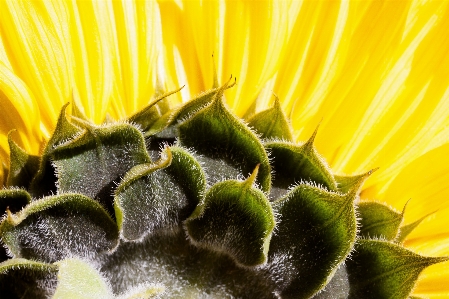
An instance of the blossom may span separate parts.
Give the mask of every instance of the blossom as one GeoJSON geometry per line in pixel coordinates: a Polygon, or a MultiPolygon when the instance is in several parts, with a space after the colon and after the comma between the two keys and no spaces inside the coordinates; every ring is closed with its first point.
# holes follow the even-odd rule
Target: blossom
{"type": "MultiPolygon", "coordinates": [[[[232,73],[237,79],[237,85],[225,93],[228,104],[235,113],[242,116],[265,109],[273,103],[273,93],[277,95],[291,118],[296,140],[306,140],[319,124],[315,146],[337,173],[360,173],[376,167],[381,168],[366,181],[361,198],[384,201],[400,211],[407,202],[404,223],[410,223],[430,214],[404,243],[407,247],[424,255],[441,256],[449,254],[448,218],[449,214],[449,103],[449,1],[363,1],[181,2],[79,1],[49,2],[1,1],[0,9],[0,158],[7,167],[9,151],[7,135],[13,128],[12,138],[29,153],[38,154],[51,133],[62,105],[70,101],[81,109],[83,114],[96,123],[101,123],[107,115],[120,120],[146,105],[156,93],[186,85],[180,92],[170,98],[173,106],[214,85],[214,71],[219,82],[224,82],[232,73]]],[[[449,296],[449,266],[447,262],[432,266],[424,271],[414,293],[430,297],[449,296]]]]}

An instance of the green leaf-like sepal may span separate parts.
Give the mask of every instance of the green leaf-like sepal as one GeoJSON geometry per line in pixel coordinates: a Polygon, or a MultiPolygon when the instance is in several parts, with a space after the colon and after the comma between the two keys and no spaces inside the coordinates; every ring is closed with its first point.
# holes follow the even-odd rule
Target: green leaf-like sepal
{"type": "Polygon", "coordinates": [[[185,150],[179,147],[171,147],[164,150],[162,159],[154,164],[143,164],[135,166],[126,175],[116,191],[114,206],[116,212],[117,222],[123,237],[128,240],[135,240],[141,238],[147,233],[152,233],[158,229],[169,229],[177,226],[191,214],[202,198],[206,187],[206,182],[204,174],[198,162],[185,150]]]}
{"type": "Polygon", "coordinates": [[[178,123],[184,121],[190,117],[196,112],[202,108],[210,104],[213,100],[219,89],[215,88],[210,90],[199,95],[178,108],[172,111],[167,112],[163,115],[155,122],[153,124],[149,130],[145,132],[145,136],[151,136],[157,134],[158,137],[163,138],[173,138],[177,137],[176,127],[178,123]]]}
{"type": "Polygon", "coordinates": [[[156,99],[147,106],[133,115],[128,118],[128,122],[139,125],[140,128],[144,133],[150,130],[154,123],[160,119],[161,113],[160,109],[157,104],[164,99],[173,94],[181,90],[181,88],[174,91],[166,93],[162,95],[156,99]]]}
{"type": "Polygon", "coordinates": [[[90,257],[98,253],[111,250],[118,245],[118,231],[115,223],[99,203],[89,198],[79,194],[64,194],[62,195],[49,197],[34,201],[16,214],[8,213],[7,217],[0,223],[0,234],[3,241],[14,256],[48,262],[54,262],[71,255],[85,257],[90,257]]]}
{"type": "Polygon", "coordinates": [[[110,299],[114,298],[111,288],[97,270],[86,262],[75,258],[69,258],[58,262],[54,264],[58,266],[58,283],[54,295],[51,299],[83,299],[87,298],[110,299]]]}
{"type": "Polygon", "coordinates": [[[291,131],[291,127],[285,115],[282,110],[279,100],[276,96],[275,98],[274,106],[271,108],[261,112],[255,115],[248,120],[248,125],[253,128],[260,134],[262,139],[277,139],[286,141],[293,142],[293,137],[291,131]]]}
{"type": "Polygon", "coordinates": [[[12,140],[11,135],[12,131],[8,135],[8,140],[10,151],[10,164],[7,181],[7,186],[12,187],[10,186],[28,188],[32,179],[38,171],[39,167],[39,156],[30,155],[24,150],[21,148],[12,140]]]}
{"type": "Polygon", "coordinates": [[[218,183],[211,187],[205,195],[204,202],[197,207],[191,217],[186,220],[185,225],[191,241],[195,244],[227,253],[231,256],[240,264],[248,266],[253,266],[265,263],[272,231],[275,225],[274,215],[271,206],[264,193],[252,186],[257,174],[257,166],[256,169],[246,181],[231,180],[218,183]]]}
{"type": "Polygon", "coordinates": [[[280,195],[284,195],[288,188],[303,181],[312,181],[323,186],[332,191],[337,191],[337,185],[333,175],[327,163],[319,155],[313,145],[313,142],[316,134],[316,130],[313,135],[307,142],[302,145],[297,145],[292,143],[282,142],[269,142],[264,144],[267,150],[271,152],[271,157],[273,157],[273,161],[272,165],[275,173],[273,184],[273,192],[274,197],[280,197],[280,195]]]}
{"type": "Polygon", "coordinates": [[[337,190],[342,193],[354,192],[359,193],[359,191],[366,179],[373,173],[379,169],[375,168],[365,173],[351,176],[343,175],[334,175],[334,178],[337,184],[337,190]]]}
{"type": "Polygon", "coordinates": [[[403,213],[398,212],[384,204],[376,202],[363,201],[358,204],[358,209],[360,221],[360,236],[368,238],[372,237],[382,238],[389,241],[393,241],[399,233],[399,228],[403,219],[403,213]]]}
{"type": "MultiPolygon", "coordinates": [[[[249,175],[256,166],[260,163],[259,174],[257,180],[264,192],[269,192],[271,184],[271,170],[267,154],[263,146],[255,134],[239,119],[235,116],[226,108],[222,99],[222,94],[226,86],[221,88],[210,105],[196,113],[192,118],[179,125],[180,139],[182,145],[193,148],[200,154],[205,156],[211,158],[211,164],[215,160],[225,161],[225,163],[237,168],[243,176],[249,175]]],[[[209,166],[206,163],[205,168],[206,173],[213,172],[212,177],[218,173],[221,169],[213,167],[219,164],[213,164],[209,166]]]]}
{"type": "Polygon", "coordinates": [[[164,297],[198,297],[205,296],[247,298],[369,298],[407,298],[421,270],[427,266],[446,259],[421,257],[392,242],[401,242],[424,218],[399,228],[403,213],[396,212],[381,204],[362,202],[359,207],[360,233],[363,238],[374,236],[390,241],[359,240],[354,251],[357,230],[354,201],[358,198],[361,186],[370,173],[353,176],[334,175],[312,145],[316,133],[303,145],[293,144],[289,123],[276,99],[274,107],[256,115],[248,121],[259,135],[227,109],[222,97],[228,83],[219,89],[215,76],[214,88],[177,109],[169,111],[164,95],[120,124],[109,118],[102,126],[95,126],[74,107],[75,115],[68,120],[63,106],[54,134],[44,149],[43,157],[30,156],[9,138],[11,153],[10,174],[1,180],[9,186],[18,186],[30,190],[10,189],[0,190],[0,212],[7,211],[0,224],[0,261],[13,256],[57,263],[37,267],[33,262],[14,259],[0,265],[0,296],[17,297],[48,297],[52,295],[58,282],[55,298],[76,298],[126,298],[159,295],[163,283],[167,287],[164,297]],[[271,166],[276,171],[275,180],[271,189],[271,166]],[[271,190],[270,199],[281,198],[271,204],[266,198],[271,190]],[[153,164],[148,154],[156,160],[161,152],[161,159],[153,164]],[[234,180],[252,173],[246,181],[234,180]],[[193,154],[179,145],[194,149],[193,154]],[[177,139],[178,146],[167,147],[177,139]],[[268,158],[267,151],[272,153],[272,162],[268,158]],[[116,221],[109,216],[115,211],[116,221]],[[56,280],[56,265],[60,271],[56,280]],[[50,194],[60,195],[41,198],[50,194]],[[159,150],[165,142],[165,150],[159,150]]]}
{"type": "Polygon", "coordinates": [[[0,294],[1,298],[49,298],[53,293],[54,288],[56,285],[57,266],[49,264],[18,258],[20,259],[10,259],[0,264],[0,294]]]}
{"type": "Polygon", "coordinates": [[[31,198],[28,192],[24,190],[20,189],[2,189],[0,192],[0,214],[3,215],[8,208],[10,212],[14,213],[19,211],[29,203],[31,202],[31,198]]]}
{"type": "Polygon", "coordinates": [[[355,241],[357,228],[354,205],[355,193],[342,195],[338,193],[329,192],[311,185],[301,184],[294,188],[284,197],[273,203],[273,208],[278,217],[279,223],[272,238],[269,253],[269,269],[278,286],[282,298],[308,298],[323,288],[329,281],[338,267],[343,263],[353,247],[355,241]]]}
{"type": "Polygon", "coordinates": [[[72,97],[71,108],[72,106],[71,113],[72,117],[86,121],[89,121],[85,114],[84,108],[82,105],[80,106],[77,105],[73,95],[72,93],[72,97]]]}
{"type": "Polygon", "coordinates": [[[244,267],[237,265],[230,255],[218,252],[210,248],[194,246],[186,237],[186,232],[181,226],[168,233],[162,231],[147,236],[140,242],[121,242],[120,246],[112,254],[104,255],[105,259],[102,265],[101,272],[109,279],[116,294],[127,294],[130,287],[138,286],[142,284],[156,282],[165,286],[165,291],[161,298],[241,298],[274,299],[278,297],[273,294],[274,289],[271,283],[262,272],[252,267],[244,267]]]}
{"type": "Polygon", "coordinates": [[[396,244],[385,241],[361,239],[357,241],[351,258],[346,262],[350,284],[350,299],[362,298],[369,299],[403,299],[408,298],[420,272],[429,266],[447,260],[447,258],[438,257],[425,257],[414,253],[396,244]]]}
{"type": "Polygon", "coordinates": [[[93,127],[86,129],[85,133],[68,142],[56,147],[52,155],[58,175],[58,192],[63,193],[80,193],[99,201],[109,212],[113,213],[113,190],[122,177],[134,166],[145,163],[150,163],[151,161],[146,150],[144,138],[139,130],[128,124],[117,124],[104,127],[93,127]]]}
{"type": "Polygon", "coordinates": [[[56,180],[57,180],[54,168],[51,164],[51,155],[54,151],[54,147],[81,132],[81,129],[69,122],[66,117],[66,109],[69,104],[65,104],[62,108],[58,118],[55,130],[52,136],[46,145],[40,161],[39,170],[33,179],[30,186],[30,192],[36,198],[49,195],[56,193],[56,180]]]}

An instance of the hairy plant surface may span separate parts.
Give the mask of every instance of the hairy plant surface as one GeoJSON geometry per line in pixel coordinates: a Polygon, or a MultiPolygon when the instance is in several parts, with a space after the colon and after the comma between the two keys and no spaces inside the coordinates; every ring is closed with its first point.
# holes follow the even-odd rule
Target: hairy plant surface
{"type": "Polygon", "coordinates": [[[351,176],[335,175],[313,146],[316,133],[303,144],[294,144],[289,123],[276,99],[274,107],[243,121],[231,113],[223,102],[223,92],[231,86],[225,85],[202,94],[179,108],[167,111],[158,104],[171,94],[164,95],[123,122],[109,122],[97,127],[81,116],[66,118],[66,104],[61,111],[56,129],[40,157],[29,155],[14,143],[10,135],[11,162],[5,188],[0,191],[0,206],[5,215],[0,225],[0,234],[4,249],[0,266],[0,294],[11,298],[209,298],[408,298],[420,273],[425,267],[446,260],[421,256],[404,248],[401,243],[418,223],[401,227],[403,213],[377,202],[360,201],[358,193],[364,181],[372,172],[351,176]]]}

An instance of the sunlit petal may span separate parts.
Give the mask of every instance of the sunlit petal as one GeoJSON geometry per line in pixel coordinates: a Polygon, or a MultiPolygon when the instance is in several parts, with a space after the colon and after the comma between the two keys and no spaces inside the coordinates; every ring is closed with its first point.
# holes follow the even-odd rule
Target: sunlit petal
{"type": "MultiPolygon", "coordinates": [[[[365,190],[361,195],[369,198],[375,196],[399,209],[408,202],[404,218],[404,224],[408,224],[428,215],[423,221],[407,238],[405,244],[409,248],[424,255],[433,256],[449,256],[449,229],[447,225],[447,220],[449,216],[449,187],[447,183],[449,179],[449,166],[447,162],[449,151],[449,144],[445,144],[416,159],[401,170],[399,174],[389,186],[384,194],[371,193],[372,189],[365,190]]],[[[449,278],[449,262],[430,267],[424,271],[415,293],[427,296],[434,294],[440,296],[442,291],[447,292],[447,288],[442,282],[449,278]]]]}
{"type": "Polygon", "coordinates": [[[449,280],[449,263],[445,262],[440,264],[434,265],[424,270],[422,274],[420,275],[420,279],[417,284],[414,292],[417,296],[421,296],[424,298],[449,298],[449,292],[447,287],[447,283],[449,280]]]}
{"type": "Polygon", "coordinates": [[[73,65],[70,58],[68,43],[70,32],[64,24],[67,19],[67,11],[63,2],[12,1],[0,1],[0,30],[9,60],[12,66],[14,73],[26,83],[43,107],[47,108],[40,111],[43,124],[48,129],[52,128],[60,108],[63,104],[69,100],[72,92],[70,75],[73,71],[73,65]]]}
{"type": "MultiPolygon", "coordinates": [[[[185,72],[186,69],[195,73],[199,74],[199,64],[193,43],[193,38],[191,29],[188,25],[185,16],[183,19],[183,5],[170,1],[161,1],[159,4],[161,16],[164,51],[164,67],[166,76],[165,78],[168,90],[173,90],[184,85],[188,88],[183,89],[181,93],[171,96],[176,102],[180,103],[189,99],[191,94],[195,94],[204,90],[203,78],[200,76],[188,78],[185,72]],[[179,28],[183,29],[179,33],[179,28]]],[[[211,59],[212,52],[206,59],[211,59]]]]}
{"type": "Polygon", "coordinates": [[[352,31],[351,26],[345,26],[355,14],[350,15],[348,2],[315,2],[307,1],[302,5],[294,25],[287,52],[283,57],[274,90],[282,100],[285,110],[290,112],[296,100],[295,108],[292,119],[294,125],[305,122],[304,116],[314,115],[320,107],[320,103],[325,97],[329,84],[336,79],[335,75],[345,57],[347,44],[341,43],[341,39],[348,39],[352,31]]]}
{"type": "Polygon", "coordinates": [[[97,123],[103,120],[111,96],[113,83],[115,80],[113,67],[116,55],[116,41],[114,30],[114,20],[112,6],[109,2],[101,1],[88,2],[86,1],[75,2],[68,2],[69,21],[65,26],[70,29],[71,44],[72,50],[71,52],[75,70],[73,74],[73,94],[75,102],[85,115],[97,123]]]}
{"type": "Polygon", "coordinates": [[[188,1],[183,3],[182,8],[174,3],[161,2],[161,7],[164,36],[175,36],[176,38],[168,37],[170,43],[175,44],[181,55],[185,69],[189,70],[188,81],[181,84],[188,84],[193,95],[213,86],[213,61],[215,60],[219,83],[225,81],[232,75],[237,78],[238,85],[227,92],[226,96],[228,103],[237,114],[243,115],[253,102],[264,85],[275,73],[279,58],[285,49],[286,40],[289,35],[289,15],[293,18],[298,5],[283,1],[264,2],[222,1],[188,1]],[[178,33],[179,28],[184,28],[182,34],[178,33]]]}
{"type": "Polygon", "coordinates": [[[12,66],[9,60],[6,50],[5,45],[3,41],[1,29],[0,31],[0,60],[4,65],[10,69],[12,69],[12,66]]]}
{"type": "Polygon", "coordinates": [[[370,168],[381,167],[378,173],[367,181],[366,186],[376,188],[379,194],[383,191],[404,165],[425,152],[447,141],[447,118],[441,114],[447,109],[448,67],[448,36],[444,34],[449,22],[447,2],[436,1],[418,5],[419,11],[416,3],[391,1],[377,2],[358,2],[345,10],[345,3],[334,2],[330,5],[304,4],[298,16],[298,25],[294,28],[295,36],[304,37],[291,42],[291,55],[286,55],[277,76],[275,91],[284,102],[284,108],[292,107],[293,124],[300,140],[306,140],[320,122],[320,130],[315,144],[336,171],[347,173],[360,172],[370,168]]]}
{"type": "Polygon", "coordinates": [[[13,135],[13,139],[22,147],[26,150],[38,155],[41,144],[46,136],[41,135],[46,132],[41,132],[39,113],[40,109],[31,91],[23,81],[19,78],[7,67],[0,62],[0,109],[1,113],[0,124],[0,159],[5,163],[9,163],[9,148],[7,140],[7,135],[9,131],[14,129],[18,131],[13,135]],[[28,117],[21,117],[25,115],[28,117]]]}
{"type": "MultiPolygon", "coordinates": [[[[404,222],[409,223],[431,213],[437,212],[418,227],[409,237],[420,237],[429,236],[433,234],[449,233],[449,228],[445,224],[449,216],[449,187],[447,183],[449,180],[449,165],[447,161],[449,153],[449,143],[435,149],[416,159],[401,170],[399,174],[389,186],[385,193],[381,195],[375,193],[371,193],[372,189],[368,189],[362,192],[362,196],[368,198],[377,198],[390,204],[401,210],[408,200],[404,222]]],[[[428,247],[432,247],[431,242],[428,247]]]]}
{"type": "Polygon", "coordinates": [[[113,6],[119,58],[119,74],[114,84],[120,82],[119,87],[119,101],[126,103],[125,108],[126,115],[121,115],[121,117],[129,115],[145,105],[150,101],[155,91],[158,62],[158,58],[162,53],[162,34],[160,24],[160,17],[158,5],[152,1],[135,2],[125,1],[114,1],[113,6]]]}

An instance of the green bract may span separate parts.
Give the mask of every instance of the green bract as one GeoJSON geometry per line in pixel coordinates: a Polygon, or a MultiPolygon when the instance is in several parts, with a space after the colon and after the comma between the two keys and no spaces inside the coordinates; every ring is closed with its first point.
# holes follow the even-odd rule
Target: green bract
{"type": "Polygon", "coordinates": [[[359,201],[359,189],[372,171],[354,176],[335,175],[313,145],[316,132],[307,142],[295,144],[289,122],[276,99],[274,107],[254,115],[246,122],[233,115],[223,102],[223,92],[232,86],[225,85],[206,92],[177,109],[168,110],[161,104],[170,93],[159,97],[141,111],[121,122],[110,121],[99,126],[89,123],[77,111],[69,121],[63,107],[54,133],[39,157],[29,155],[14,143],[12,134],[8,135],[11,152],[9,174],[0,193],[0,209],[5,215],[0,225],[0,234],[4,249],[0,254],[0,295],[10,298],[288,298],[408,298],[418,276],[423,268],[446,259],[424,257],[411,252],[399,244],[423,219],[401,227],[403,214],[377,202],[359,201]]]}

